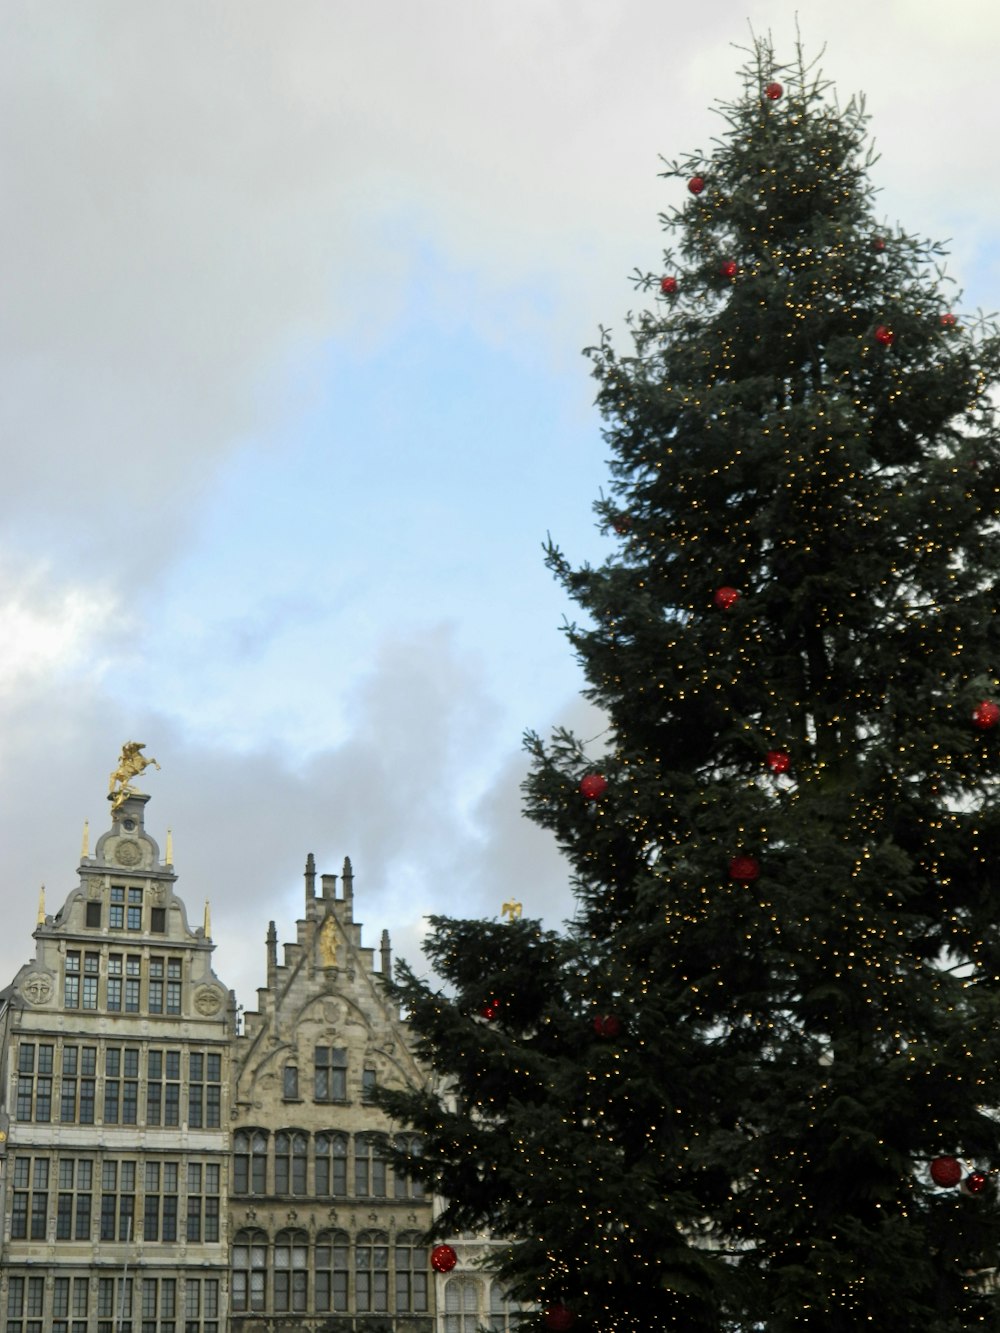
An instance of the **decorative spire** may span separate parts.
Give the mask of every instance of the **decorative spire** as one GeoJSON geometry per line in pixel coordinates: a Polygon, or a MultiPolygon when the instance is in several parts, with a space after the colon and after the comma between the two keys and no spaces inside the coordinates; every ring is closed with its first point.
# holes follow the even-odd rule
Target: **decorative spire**
{"type": "MultiPolygon", "coordinates": [[[[204,909],[204,924],[203,928],[205,939],[211,938],[211,927],[210,908],[209,901],[206,899],[204,909]]],[[[168,835],[169,838],[169,830],[168,835]]]]}
{"type": "Polygon", "coordinates": [[[307,856],[305,871],[305,890],[307,902],[315,898],[315,877],[316,873],[314,856],[311,851],[307,856]]]}
{"type": "Polygon", "coordinates": [[[350,902],[353,898],[353,872],[351,860],[345,856],[342,873],[344,900],[350,902]]]}
{"type": "Polygon", "coordinates": [[[81,860],[89,859],[89,821],[84,819],[83,827],[81,851],[81,860]]]}
{"type": "Polygon", "coordinates": [[[381,972],[384,979],[388,981],[392,979],[392,967],[390,937],[388,929],[383,929],[381,933],[381,972]]]}
{"type": "Polygon", "coordinates": [[[277,949],[278,939],[274,920],[270,921],[266,938],[268,986],[272,987],[275,981],[277,965],[277,949]]]}
{"type": "MultiPolygon", "coordinates": [[[[165,864],[169,865],[173,865],[173,852],[172,829],[168,828],[166,832],[166,841],[165,864]]],[[[206,936],[208,933],[207,926],[206,928],[206,936]]],[[[207,912],[207,903],[206,910],[207,912]]]]}
{"type": "Polygon", "coordinates": [[[43,883],[40,889],[37,919],[37,925],[44,925],[46,913],[45,910],[45,887],[43,883]]]}

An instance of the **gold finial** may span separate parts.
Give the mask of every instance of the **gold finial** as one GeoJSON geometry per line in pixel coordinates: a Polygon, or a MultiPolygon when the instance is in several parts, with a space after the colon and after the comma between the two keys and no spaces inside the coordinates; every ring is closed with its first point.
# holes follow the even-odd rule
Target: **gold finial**
{"type": "Polygon", "coordinates": [[[81,860],[89,858],[89,821],[84,819],[81,852],[81,860]]]}
{"type": "Polygon", "coordinates": [[[166,834],[166,843],[165,864],[173,865],[173,852],[172,829],[168,828],[166,834]]]}
{"type": "Polygon", "coordinates": [[[204,910],[204,935],[206,939],[211,938],[211,929],[210,908],[209,901],[206,899],[204,910]]]}
{"type": "Polygon", "coordinates": [[[520,919],[522,915],[522,904],[514,900],[509,900],[502,905],[501,914],[509,917],[510,923],[516,919],[520,919]]]}
{"type": "Polygon", "coordinates": [[[37,920],[37,925],[44,925],[45,921],[45,887],[43,883],[40,889],[38,909],[37,920]]]}

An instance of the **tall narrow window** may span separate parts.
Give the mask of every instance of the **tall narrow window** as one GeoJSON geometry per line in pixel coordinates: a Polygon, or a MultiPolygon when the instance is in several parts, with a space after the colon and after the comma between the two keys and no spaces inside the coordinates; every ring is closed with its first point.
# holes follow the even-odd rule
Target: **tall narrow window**
{"type": "Polygon", "coordinates": [[[96,952],[87,951],[84,955],[84,969],[82,995],[82,1008],[88,1010],[96,1010],[98,1006],[100,955],[96,952]]]}
{"type": "Polygon", "coordinates": [[[275,1193],[286,1195],[291,1194],[304,1195],[308,1192],[307,1177],[307,1158],[308,1140],[304,1134],[292,1132],[282,1132],[275,1137],[275,1193]]]}
{"type": "Polygon", "coordinates": [[[355,1193],[361,1197],[385,1197],[387,1190],[386,1142],[382,1136],[375,1134],[363,1134],[355,1136],[355,1193]]]}
{"type": "Polygon", "coordinates": [[[308,1235],[301,1231],[280,1231],[275,1239],[274,1256],[274,1309],[278,1312],[304,1312],[307,1307],[307,1271],[308,1235]]]}
{"type": "Polygon", "coordinates": [[[108,961],[107,992],[107,1007],[110,1012],[120,1012],[122,1008],[123,958],[122,954],[109,954],[108,961]]]}
{"type": "Polygon", "coordinates": [[[110,893],[109,928],[119,930],[124,928],[124,914],[125,890],[123,886],[112,886],[110,893]]]}
{"type": "Polygon", "coordinates": [[[402,1233],[396,1238],[394,1258],[397,1313],[422,1313],[428,1310],[428,1264],[426,1248],[421,1244],[419,1233],[402,1233]]]}
{"type": "Polygon", "coordinates": [[[488,1327],[490,1333],[514,1333],[518,1325],[516,1316],[524,1307],[510,1299],[499,1282],[493,1281],[490,1287],[490,1315],[488,1327]]]}
{"type": "Polygon", "coordinates": [[[262,1311],[266,1306],[266,1282],[267,1248],[266,1236],[260,1231],[244,1230],[236,1233],[233,1246],[233,1265],[231,1289],[232,1308],[233,1312],[262,1311]]]}
{"type": "Polygon", "coordinates": [[[385,1312],[388,1308],[388,1237],[379,1231],[358,1234],[355,1255],[356,1308],[360,1312],[385,1312]]]}
{"type": "Polygon", "coordinates": [[[56,1240],[90,1240],[92,1201],[93,1159],[77,1159],[64,1157],[59,1160],[58,1177],[59,1194],[58,1199],[56,1240]]]}
{"type": "Polygon", "coordinates": [[[167,979],[166,1012],[172,1015],[180,1015],[182,1008],[182,959],[167,959],[167,979]]]}
{"type": "Polygon", "coordinates": [[[286,1100],[298,1100],[298,1069],[296,1065],[289,1064],[284,1066],[283,1073],[283,1098],[286,1100]]]}
{"type": "Polygon", "coordinates": [[[80,1001],[81,954],[79,950],[67,950],[64,972],[64,1004],[66,1008],[78,1008],[80,1001]]]}
{"type": "Polygon", "coordinates": [[[128,888],[127,926],[129,931],[142,931],[142,908],[143,892],[141,888],[128,888]]]}
{"type": "Polygon", "coordinates": [[[347,1136],[342,1134],[320,1134],[315,1137],[315,1183],[317,1196],[325,1197],[329,1196],[342,1197],[347,1195],[347,1136]]]}
{"type": "Polygon", "coordinates": [[[253,1194],[262,1195],[266,1193],[267,1148],[268,1143],[266,1134],[260,1131],[238,1131],[234,1137],[234,1163],[233,1190],[234,1194],[253,1194]]]}
{"type": "Polygon", "coordinates": [[[149,1012],[153,1014],[162,1014],[164,1007],[164,983],[165,967],[164,960],[159,958],[151,958],[149,962],[148,1001],[149,1012]]]}
{"type": "Polygon", "coordinates": [[[348,1307],[349,1237],[344,1232],[324,1232],[317,1236],[315,1254],[315,1309],[319,1312],[346,1312],[348,1307]]]}
{"type": "MultiPolygon", "coordinates": [[[[407,1175],[404,1169],[398,1166],[394,1170],[394,1194],[397,1199],[413,1198],[421,1200],[424,1196],[424,1186],[422,1182],[407,1175]]],[[[394,1141],[395,1150],[405,1153],[411,1157],[419,1157],[421,1153],[421,1140],[419,1135],[397,1135],[394,1141]]]]}
{"type": "Polygon", "coordinates": [[[129,954],[126,958],[125,1003],[125,1013],[139,1013],[140,1006],[141,956],[129,954]]]}

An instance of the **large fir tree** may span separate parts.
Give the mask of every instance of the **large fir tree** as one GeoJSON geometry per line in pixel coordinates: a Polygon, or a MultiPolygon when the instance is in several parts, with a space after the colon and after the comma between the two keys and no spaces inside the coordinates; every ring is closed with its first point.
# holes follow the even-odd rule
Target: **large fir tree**
{"type": "Polygon", "coordinates": [[[586,616],[568,634],[609,728],[599,743],[529,737],[528,816],[553,831],[572,865],[578,912],[562,934],[533,923],[435,920],[428,952],[445,986],[431,989],[404,969],[396,988],[425,1059],[439,1073],[438,1093],[382,1094],[394,1114],[423,1131],[426,1151],[412,1168],[448,1200],[437,1235],[484,1227],[508,1239],[500,1271],[518,1296],[537,1303],[536,1325],[614,1331],[753,1329],[930,1333],[1000,1325],[991,1274],[1000,1251],[1000,819],[998,813],[1000,623],[994,584],[1000,572],[1000,461],[990,397],[1000,361],[992,327],[953,314],[935,246],[876,221],[862,103],[837,106],[824,79],[800,60],[785,69],[758,43],[713,149],[670,164],[664,174],[677,205],[662,218],[669,243],[661,273],[640,279],[649,310],[634,320],[628,356],[605,338],[592,354],[611,453],[611,497],[596,506],[613,548],[602,567],[574,568],[554,546],[548,560],[586,616]]]}

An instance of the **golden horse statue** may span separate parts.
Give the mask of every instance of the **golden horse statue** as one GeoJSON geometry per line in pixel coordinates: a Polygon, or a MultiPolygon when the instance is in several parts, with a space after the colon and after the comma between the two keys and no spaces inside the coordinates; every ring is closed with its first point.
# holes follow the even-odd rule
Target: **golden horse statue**
{"type": "Polygon", "coordinates": [[[117,768],[110,774],[109,787],[109,797],[114,793],[112,804],[112,814],[116,813],[129,797],[138,793],[130,784],[129,779],[140,775],[148,766],[153,765],[159,771],[161,766],[154,758],[144,756],[141,752],[144,748],[144,743],[129,742],[123,745],[117,768]],[[120,783],[120,789],[115,793],[115,783],[120,783]]]}

